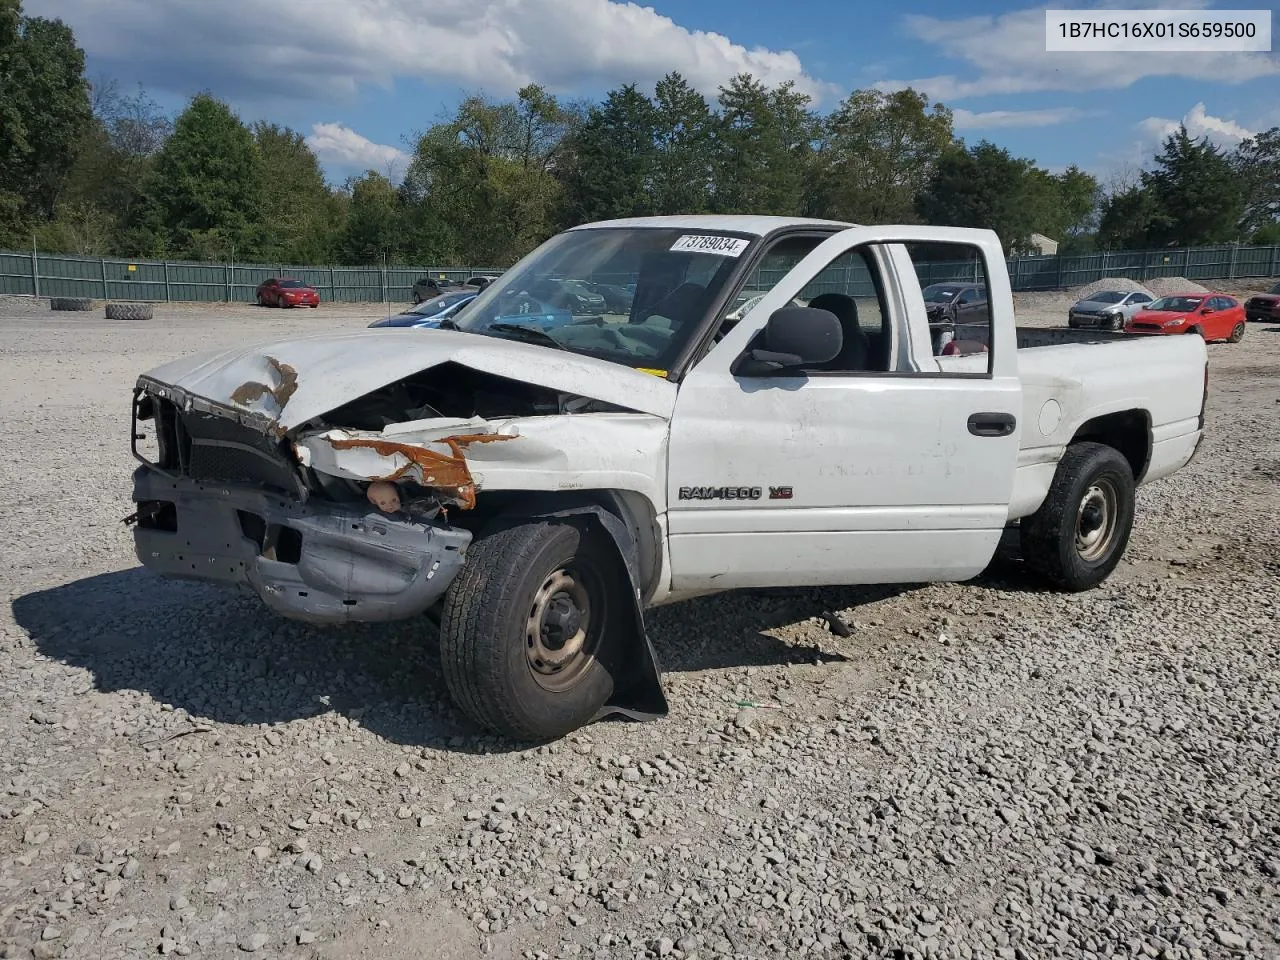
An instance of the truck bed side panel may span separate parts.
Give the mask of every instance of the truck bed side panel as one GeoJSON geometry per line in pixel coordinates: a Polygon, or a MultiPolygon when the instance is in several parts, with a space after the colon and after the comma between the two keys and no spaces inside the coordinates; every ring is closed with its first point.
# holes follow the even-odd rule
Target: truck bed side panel
{"type": "Polygon", "coordinates": [[[1097,331],[1029,330],[1019,329],[1019,368],[1023,389],[1023,427],[1018,467],[1009,519],[1017,519],[1035,511],[1043,500],[1063,450],[1084,424],[1101,416],[1137,410],[1149,424],[1150,459],[1139,482],[1146,483],[1168,476],[1189,461],[1200,435],[1199,421],[1204,385],[1206,348],[1199,336],[1139,338],[1097,331]],[[1066,337],[1046,336],[1065,332],[1066,337]]]}

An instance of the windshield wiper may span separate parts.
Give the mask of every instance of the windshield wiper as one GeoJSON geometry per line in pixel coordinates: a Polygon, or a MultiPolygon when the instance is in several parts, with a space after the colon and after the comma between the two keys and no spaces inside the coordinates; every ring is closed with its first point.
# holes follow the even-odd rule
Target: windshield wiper
{"type": "Polygon", "coordinates": [[[438,324],[438,329],[456,330],[460,330],[460,329],[454,320],[448,316],[440,320],[438,324]]]}
{"type": "Polygon", "coordinates": [[[544,331],[531,327],[519,324],[499,322],[488,325],[484,330],[518,335],[537,342],[540,344],[563,350],[568,348],[544,331]]]}

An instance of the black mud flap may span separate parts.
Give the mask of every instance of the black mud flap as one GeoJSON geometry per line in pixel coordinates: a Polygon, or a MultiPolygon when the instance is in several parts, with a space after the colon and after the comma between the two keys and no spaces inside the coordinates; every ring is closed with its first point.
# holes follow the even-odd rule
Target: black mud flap
{"type": "Polygon", "coordinates": [[[661,680],[661,666],[646,629],[640,588],[638,548],[630,530],[615,514],[598,504],[584,504],[574,507],[532,514],[541,519],[547,519],[587,516],[593,517],[612,537],[626,566],[633,598],[634,630],[633,642],[626,645],[629,662],[625,662],[615,679],[614,694],[593,718],[592,722],[616,715],[639,721],[657,720],[668,715],[669,708],[661,680]]]}

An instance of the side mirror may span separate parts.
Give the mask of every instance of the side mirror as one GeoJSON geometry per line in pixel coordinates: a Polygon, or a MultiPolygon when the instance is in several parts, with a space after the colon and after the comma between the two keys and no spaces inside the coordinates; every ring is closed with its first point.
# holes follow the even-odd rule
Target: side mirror
{"type": "Polygon", "coordinates": [[[1214,308],[1206,306],[1201,309],[1201,314],[1209,314],[1214,312],[1214,308]]]}
{"type": "Polygon", "coordinates": [[[843,329],[837,317],[829,311],[807,307],[784,307],[775,311],[769,318],[763,331],[763,347],[750,350],[741,358],[733,373],[746,376],[765,376],[793,368],[798,368],[828,362],[839,354],[843,346],[843,329]]]}

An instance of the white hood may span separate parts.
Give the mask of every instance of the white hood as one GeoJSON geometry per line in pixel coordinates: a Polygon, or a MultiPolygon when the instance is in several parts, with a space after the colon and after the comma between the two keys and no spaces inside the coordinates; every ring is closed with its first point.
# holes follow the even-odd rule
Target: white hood
{"type": "Polygon", "coordinates": [[[664,379],[614,363],[546,347],[462,332],[432,329],[387,329],[321,334],[199,354],[166,363],[147,372],[144,377],[221,405],[267,417],[281,434],[379,388],[448,361],[481,372],[571,393],[669,420],[674,406],[677,386],[664,379]]]}

